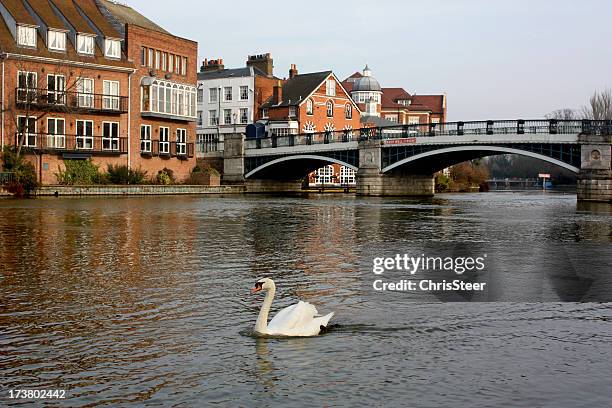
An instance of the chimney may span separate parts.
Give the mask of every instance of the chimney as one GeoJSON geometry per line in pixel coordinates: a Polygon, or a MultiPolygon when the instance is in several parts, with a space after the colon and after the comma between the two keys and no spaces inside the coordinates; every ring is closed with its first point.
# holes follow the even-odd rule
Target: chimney
{"type": "Polygon", "coordinates": [[[223,60],[224,59],[218,59],[212,60],[204,59],[202,63],[202,65],[200,69],[200,72],[205,72],[220,71],[224,69],[223,60]]]}
{"type": "Polygon", "coordinates": [[[280,80],[279,80],[273,88],[273,104],[278,104],[282,102],[282,84],[280,80]]]}
{"type": "Polygon", "coordinates": [[[289,71],[289,79],[291,79],[295,76],[298,75],[298,70],[296,64],[291,64],[291,67],[289,71]]]}
{"type": "Polygon", "coordinates": [[[247,58],[246,65],[249,67],[253,67],[264,73],[269,78],[273,77],[273,60],[270,53],[254,55],[249,55],[247,58]]]}

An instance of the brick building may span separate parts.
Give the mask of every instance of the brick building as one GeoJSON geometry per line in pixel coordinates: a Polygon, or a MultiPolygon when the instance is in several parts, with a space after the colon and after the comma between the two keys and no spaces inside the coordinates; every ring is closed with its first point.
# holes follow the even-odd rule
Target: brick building
{"type": "Polygon", "coordinates": [[[42,184],[53,184],[57,182],[56,174],[66,159],[91,159],[104,170],[109,163],[145,169],[151,177],[164,167],[173,169],[179,178],[187,176],[193,164],[193,140],[195,136],[195,93],[197,44],[151,28],[154,24],[130,8],[102,0],[3,0],[0,4],[0,43],[2,111],[1,122],[1,147],[21,144],[28,160],[33,161],[42,184]],[[178,58],[180,68],[177,73],[163,72],[171,77],[163,82],[170,85],[172,101],[170,111],[181,108],[181,114],[160,115],[147,105],[146,86],[156,72],[140,63],[144,44],[161,45],[178,58]],[[159,132],[145,132],[145,142],[141,143],[141,125],[167,129],[167,144],[159,142],[159,132]],[[190,97],[193,92],[193,104],[186,103],[186,97],[190,97]],[[178,96],[180,90],[183,96],[182,101],[178,96]]]}

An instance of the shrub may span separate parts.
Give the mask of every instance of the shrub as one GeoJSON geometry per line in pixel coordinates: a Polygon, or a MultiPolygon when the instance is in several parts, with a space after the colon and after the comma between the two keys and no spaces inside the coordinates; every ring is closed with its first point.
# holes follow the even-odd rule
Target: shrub
{"type": "Polygon", "coordinates": [[[4,169],[14,174],[14,178],[8,186],[8,191],[18,197],[30,196],[39,186],[36,170],[33,164],[25,160],[23,154],[18,154],[6,146],[2,154],[2,160],[4,169]]]}
{"type": "Polygon", "coordinates": [[[125,165],[108,165],[107,176],[108,174],[108,180],[113,184],[144,184],[146,181],[146,171],[139,169],[130,169],[125,165]]]}
{"type": "Polygon", "coordinates": [[[185,184],[194,185],[205,185],[218,184],[218,182],[214,183],[215,182],[211,183],[211,177],[216,177],[220,176],[220,172],[208,165],[204,167],[195,166],[185,184]]]}
{"type": "Polygon", "coordinates": [[[105,175],[100,174],[98,166],[94,164],[90,158],[89,160],[64,160],[65,170],[58,168],[59,172],[56,175],[58,182],[65,185],[78,185],[103,184],[108,181],[105,175]]]}
{"type": "Polygon", "coordinates": [[[171,169],[164,168],[164,169],[159,171],[157,177],[157,183],[162,185],[166,185],[175,184],[174,173],[171,169]]]}

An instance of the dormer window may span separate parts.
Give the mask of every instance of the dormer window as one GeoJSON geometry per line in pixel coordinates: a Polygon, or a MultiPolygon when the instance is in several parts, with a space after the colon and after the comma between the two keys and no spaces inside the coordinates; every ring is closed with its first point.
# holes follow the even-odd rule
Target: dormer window
{"type": "Polygon", "coordinates": [[[105,42],[105,56],[109,58],[120,58],[121,56],[121,48],[120,41],[118,40],[106,39],[105,42]]]}
{"type": "Polygon", "coordinates": [[[48,33],[48,49],[56,51],[66,51],[66,33],[64,32],[49,30],[48,33]]]}
{"type": "Polygon", "coordinates": [[[85,55],[94,55],[94,37],[80,34],[77,34],[77,53],[85,55]]]}
{"type": "Polygon", "coordinates": [[[37,32],[35,27],[33,27],[18,25],[17,28],[17,44],[21,46],[34,47],[34,49],[37,45],[37,32]]]}

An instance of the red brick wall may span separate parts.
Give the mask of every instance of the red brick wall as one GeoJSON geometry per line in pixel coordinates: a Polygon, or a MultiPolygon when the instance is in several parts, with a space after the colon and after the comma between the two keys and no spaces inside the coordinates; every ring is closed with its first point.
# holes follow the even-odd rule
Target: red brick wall
{"type": "Polygon", "coordinates": [[[277,79],[264,77],[258,75],[255,78],[255,96],[254,117],[254,121],[256,122],[261,119],[261,105],[268,99],[272,96],[274,86],[278,81],[277,79]]]}
{"type": "MultiPolygon", "coordinates": [[[[187,143],[195,143],[196,133],[196,121],[175,120],[156,118],[144,118],[141,114],[141,79],[150,76],[150,71],[156,69],[142,66],[141,59],[141,51],[144,47],[181,56],[187,57],[188,62],[186,75],[181,75],[173,72],[169,81],[193,86],[197,86],[197,72],[198,68],[197,53],[197,43],[189,40],[159,32],[149,30],[133,25],[128,25],[126,31],[126,42],[128,59],[133,61],[137,69],[131,80],[131,91],[132,99],[130,103],[131,109],[131,167],[144,169],[151,175],[155,175],[160,170],[164,168],[172,169],[176,178],[181,181],[188,177],[196,162],[195,157],[184,160],[175,157],[167,158],[141,156],[140,151],[140,126],[144,124],[152,126],[152,143],[159,141],[159,127],[170,127],[170,141],[176,141],[176,129],[181,128],[187,130],[187,143]]],[[[157,78],[164,79],[168,72],[160,69],[156,71],[157,78]]]]}

